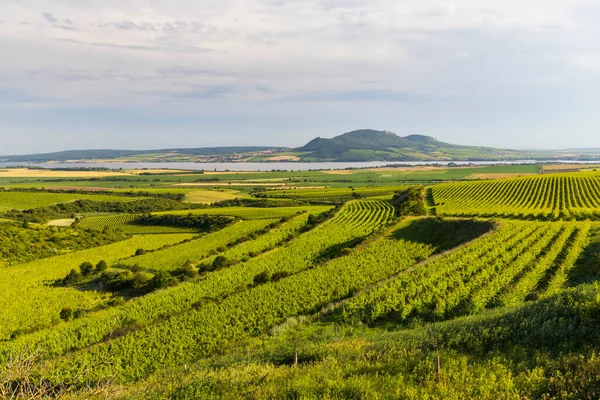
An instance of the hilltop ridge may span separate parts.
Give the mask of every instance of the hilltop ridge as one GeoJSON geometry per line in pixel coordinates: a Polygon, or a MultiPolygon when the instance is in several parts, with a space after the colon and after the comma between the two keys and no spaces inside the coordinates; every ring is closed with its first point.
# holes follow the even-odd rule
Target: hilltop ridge
{"type": "Polygon", "coordinates": [[[269,162],[290,161],[313,162],[324,161],[337,162],[396,161],[488,161],[529,159],[546,160],[556,159],[585,160],[591,161],[600,159],[600,149],[559,150],[545,151],[503,149],[452,144],[440,141],[433,137],[415,133],[403,137],[389,131],[370,129],[361,129],[344,133],[332,138],[316,137],[301,147],[243,146],[189,148],[176,148],[153,150],[69,150],[51,153],[10,156],[0,156],[0,162],[72,162],[109,161],[132,162],[269,162]]]}

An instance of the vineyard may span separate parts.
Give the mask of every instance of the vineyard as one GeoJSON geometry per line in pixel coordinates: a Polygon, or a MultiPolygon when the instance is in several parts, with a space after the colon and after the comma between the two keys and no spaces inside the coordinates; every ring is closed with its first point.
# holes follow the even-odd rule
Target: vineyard
{"type": "Polygon", "coordinates": [[[585,174],[580,176],[558,175],[519,178],[513,179],[444,184],[433,186],[430,190],[430,206],[437,215],[473,216],[554,219],[600,219],[600,175],[585,174]]]}
{"type": "MultiPolygon", "coordinates": [[[[27,219],[32,212],[45,221],[43,208],[4,214],[0,282],[0,398],[176,398],[275,398],[379,399],[384,398],[598,398],[600,290],[600,176],[589,171],[408,186],[351,187],[345,182],[355,171],[320,173],[338,186],[283,190],[239,186],[239,199],[211,205],[194,204],[168,197],[169,189],[160,178],[140,177],[158,185],[151,189],[165,198],[152,198],[136,208],[119,208],[112,203],[73,214],[74,226],[50,226],[27,219]]],[[[218,175],[181,175],[192,182],[218,175]]],[[[30,204],[46,204],[51,198],[43,196],[30,204]]],[[[452,176],[468,174],[457,166],[452,176]]],[[[389,172],[368,172],[369,179],[389,172]]]]}
{"type": "Polygon", "coordinates": [[[272,198],[288,198],[308,202],[315,204],[338,204],[347,202],[351,200],[373,198],[391,197],[394,191],[400,188],[385,188],[369,188],[347,189],[312,189],[290,190],[273,190],[266,192],[267,197],[272,198]]]}
{"type": "Polygon", "coordinates": [[[173,227],[165,226],[147,226],[137,225],[132,223],[140,215],[132,214],[117,214],[115,215],[96,216],[86,217],[77,223],[78,228],[86,230],[93,230],[100,231],[106,228],[118,228],[122,231],[129,234],[157,234],[180,233],[193,233],[198,231],[192,228],[173,227]]]}
{"type": "Polygon", "coordinates": [[[198,214],[230,216],[247,220],[252,219],[267,219],[287,217],[291,216],[300,212],[305,212],[309,210],[312,212],[322,212],[330,209],[332,206],[298,206],[296,207],[273,207],[269,208],[249,207],[230,207],[190,210],[186,210],[162,212],[158,212],[154,214],[161,215],[166,214],[179,215],[198,214]]]}
{"type": "MultiPolygon", "coordinates": [[[[358,249],[349,256],[314,266],[313,268],[297,271],[290,277],[225,297],[222,301],[206,301],[199,307],[155,324],[149,325],[133,334],[113,340],[110,345],[102,344],[57,361],[56,368],[76,375],[79,367],[83,365],[96,365],[101,359],[120,366],[118,370],[110,369],[125,381],[134,380],[139,376],[186,360],[191,361],[195,354],[213,351],[233,340],[262,332],[294,315],[311,312],[320,306],[347,296],[354,291],[404,270],[437,251],[447,248],[444,243],[426,244],[411,240],[398,239],[406,231],[422,231],[413,225],[420,225],[419,221],[412,221],[407,223],[403,222],[389,231],[391,235],[384,235],[368,246],[358,249]],[[155,362],[160,357],[160,363],[155,362]]],[[[361,216],[355,211],[362,209],[358,204],[347,215],[339,217],[337,221],[348,218],[358,226],[374,219],[368,216],[361,216]]],[[[473,223],[452,225],[454,233],[459,234],[464,230],[472,230],[473,223]]],[[[488,226],[475,224],[475,232],[483,232],[488,226]]],[[[99,376],[108,372],[99,366],[93,373],[99,376]]],[[[240,280],[237,273],[228,279],[240,280]]],[[[209,293],[223,289],[214,287],[209,293]]],[[[220,285],[228,281],[220,278],[220,285]]]]}
{"type": "Polygon", "coordinates": [[[92,217],[88,217],[84,219],[78,223],[78,227],[84,229],[88,229],[101,230],[107,227],[123,226],[129,223],[135,219],[136,215],[132,214],[116,214],[118,215],[98,216],[92,217]]]}
{"type": "Polygon", "coordinates": [[[430,261],[412,273],[399,276],[379,286],[354,297],[345,305],[345,318],[356,318],[369,323],[381,318],[390,316],[398,320],[406,320],[414,316],[429,317],[434,314],[440,319],[460,315],[477,313],[488,307],[516,305],[529,298],[540,297],[554,293],[563,287],[569,270],[573,266],[584,247],[590,227],[589,223],[553,223],[505,222],[496,232],[453,253],[430,261]]]}
{"type": "MultiPolygon", "coordinates": [[[[109,312],[74,321],[70,325],[40,332],[29,337],[25,335],[14,344],[20,346],[30,346],[34,343],[44,343],[51,351],[60,352],[80,346],[86,346],[102,338],[108,333],[127,321],[135,320],[138,324],[144,321],[148,323],[162,315],[176,314],[188,310],[197,302],[207,299],[212,299],[232,294],[242,285],[251,284],[254,277],[265,270],[273,273],[283,271],[297,273],[310,267],[322,252],[334,245],[340,244],[367,234],[387,224],[392,214],[392,208],[384,202],[370,202],[349,204],[330,221],[315,229],[302,234],[287,244],[261,256],[225,269],[211,273],[197,283],[182,285],[172,289],[151,294],[126,305],[121,313],[109,312]],[[340,229],[341,224],[347,224],[353,228],[349,230],[340,229]],[[86,331],[86,337],[81,338],[81,331],[86,331]]],[[[143,265],[145,258],[158,268],[166,268],[154,259],[170,259],[163,253],[168,252],[171,257],[177,256],[180,262],[186,261],[190,253],[182,253],[182,246],[196,248],[198,244],[191,242],[127,260],[130,264],[143,265]]],[[[173,266],[178,265],[171,260],[173,266]]]]}

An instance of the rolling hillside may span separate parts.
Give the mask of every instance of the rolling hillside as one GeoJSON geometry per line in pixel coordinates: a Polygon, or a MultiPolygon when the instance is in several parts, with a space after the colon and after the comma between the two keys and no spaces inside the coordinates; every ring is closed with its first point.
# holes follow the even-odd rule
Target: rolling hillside
{"type": "Polygon", "coordinates": [[[543,160],[587,160],[591,161],[600,159],[600,149],[547,150],[541,151],[500,149],[488,147],[466,146],[446,143],[429,136],[414,134],[402,137],[391,132],[368,129],[351,131],[332,138],[317,137],[303,146],[295,148],[260,146],[187,148],[148,150],[71,150],[51,153],[10,156],[0,156],[0,162],[94,161],[99,160],[111,160],[133,162],[240,162],[315,161],[361,162],[370,161],[479,161],[532,159],[543,160]]]}
{"type": "Polygon", "coordinates": [[[296,150],[303,153],[304,158],[310,158],[315,160],[334,161],[366,161],[377,160],[400,161],[442,160],[487,160],[524,157],[532,155],[528,152],[480,147],[455,145],[442,142],[428,136],[415,134],[404,137],[399,136],[391,132],[366,129],[349,132],[330,139],[316,138],[296,150]]]}

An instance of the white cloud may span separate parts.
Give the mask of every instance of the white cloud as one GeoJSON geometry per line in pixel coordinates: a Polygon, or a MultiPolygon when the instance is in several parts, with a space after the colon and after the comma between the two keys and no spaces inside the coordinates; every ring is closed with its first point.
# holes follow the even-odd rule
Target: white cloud
{"type": "MultiPolygon", "coordinates": [[[[263,104],[267,107],[280,100],[326,102],[352,100],[400,102],[436,98],[461,101],[491,98],[506,102],[512,91],[536,90],[542,103],[547,90],[556,90],[583,70],[600,71],[600,49],[594,40],[600,8],[585,0],[456,0],[451,3],[440,0],[302,0],[173,0],[168,2],[156,0],[21,0],[17,2],[0,2],[0,54],[6,55],[0,64],[0,104],[8,104],[1,90],[20,93],[38,103],[88,107],[113,106],[197,112],[199,103],[218,113],[217,106],[233,110],[263,104]]],[[[14,104],[29,104],[21,98],[14,104]]]]}

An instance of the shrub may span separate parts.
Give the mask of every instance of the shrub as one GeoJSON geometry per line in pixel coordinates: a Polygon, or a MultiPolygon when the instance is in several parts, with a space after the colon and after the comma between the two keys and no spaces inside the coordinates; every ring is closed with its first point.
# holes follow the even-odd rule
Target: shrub
{"type": "Polygon", "coordinates": [[[101,274],[100,279],[106,289],[110,291],[117,291],[133,287],[134,274],[130,271],[126,270],[124,271],[107,271],[101,274]]]}
{"type": "Polygon", "coordinates": [[[89,276],[94,270],[94,265],[89,262],[83,262],[80,266],[79,268],[83,276],[89,276]]]}
{"type": "Polygon", "coordinates": [[[149,288],[152,290],[165,288],[173,286],[177,284],[178,280],[165,271],[158,271],[149,283],[149,288]]]}
{"type": "Polygon", "coordinates": [[[291,275],[290,272],[286,271],[280,271],[275,273],[274,273],[271,278],[271,281],[275,282],[287,277],[291,275]]]}
{"type": "Polygon", "coordinates": [[[214,259],[212,264],[213,270],[217,270],[218,269],[223,268],[229,265],[229,261],[225,256],[219,255],[221,256],[218,256],[214,259]]]}
{"type": "Polygon", "coordinates": [[[70,308],[63,308],[60,312],[60,318],[65,321],[71,320],[73,317],[73,310],[70,308]]]}
{"type": "Polygon", "coordinates": [[[269,282],[271,279],[271,275],[269,272],[265,271],[264,271],[255,276],[254,279],[254,284],[257,285],[269,282]]]}
{"type": "Polygon", "coordinates": [[[176,269],[172,272],[172,275],[176,277],[180,280],[183,281],[183,280],[192,278],[196,275],[196,271],[192,265],[186,263],[182,266],[176,269]]]}
{"type": "Polygon", "coordinates": [[[153,278],[152,274],[145,272],[141,272],[141,271],[135,273],[131,282],[131,286],[133,289],[137,289],[137,290],[145,288],[152,279],[153,278]]]}
{"type": "Polygon", "coordinates": [[[65,285],[70,285],[75,284],[81,281],[82,277],[81,273],[74,269],[72,269],[63,280],[62,283],[65,285]]]}
{"type": "Polygon", "coordinates": [[[96,273],[101,273],[105,271],[108,267],[106,261],[102,260],[96,265],[95,270],[96,273]]]}

